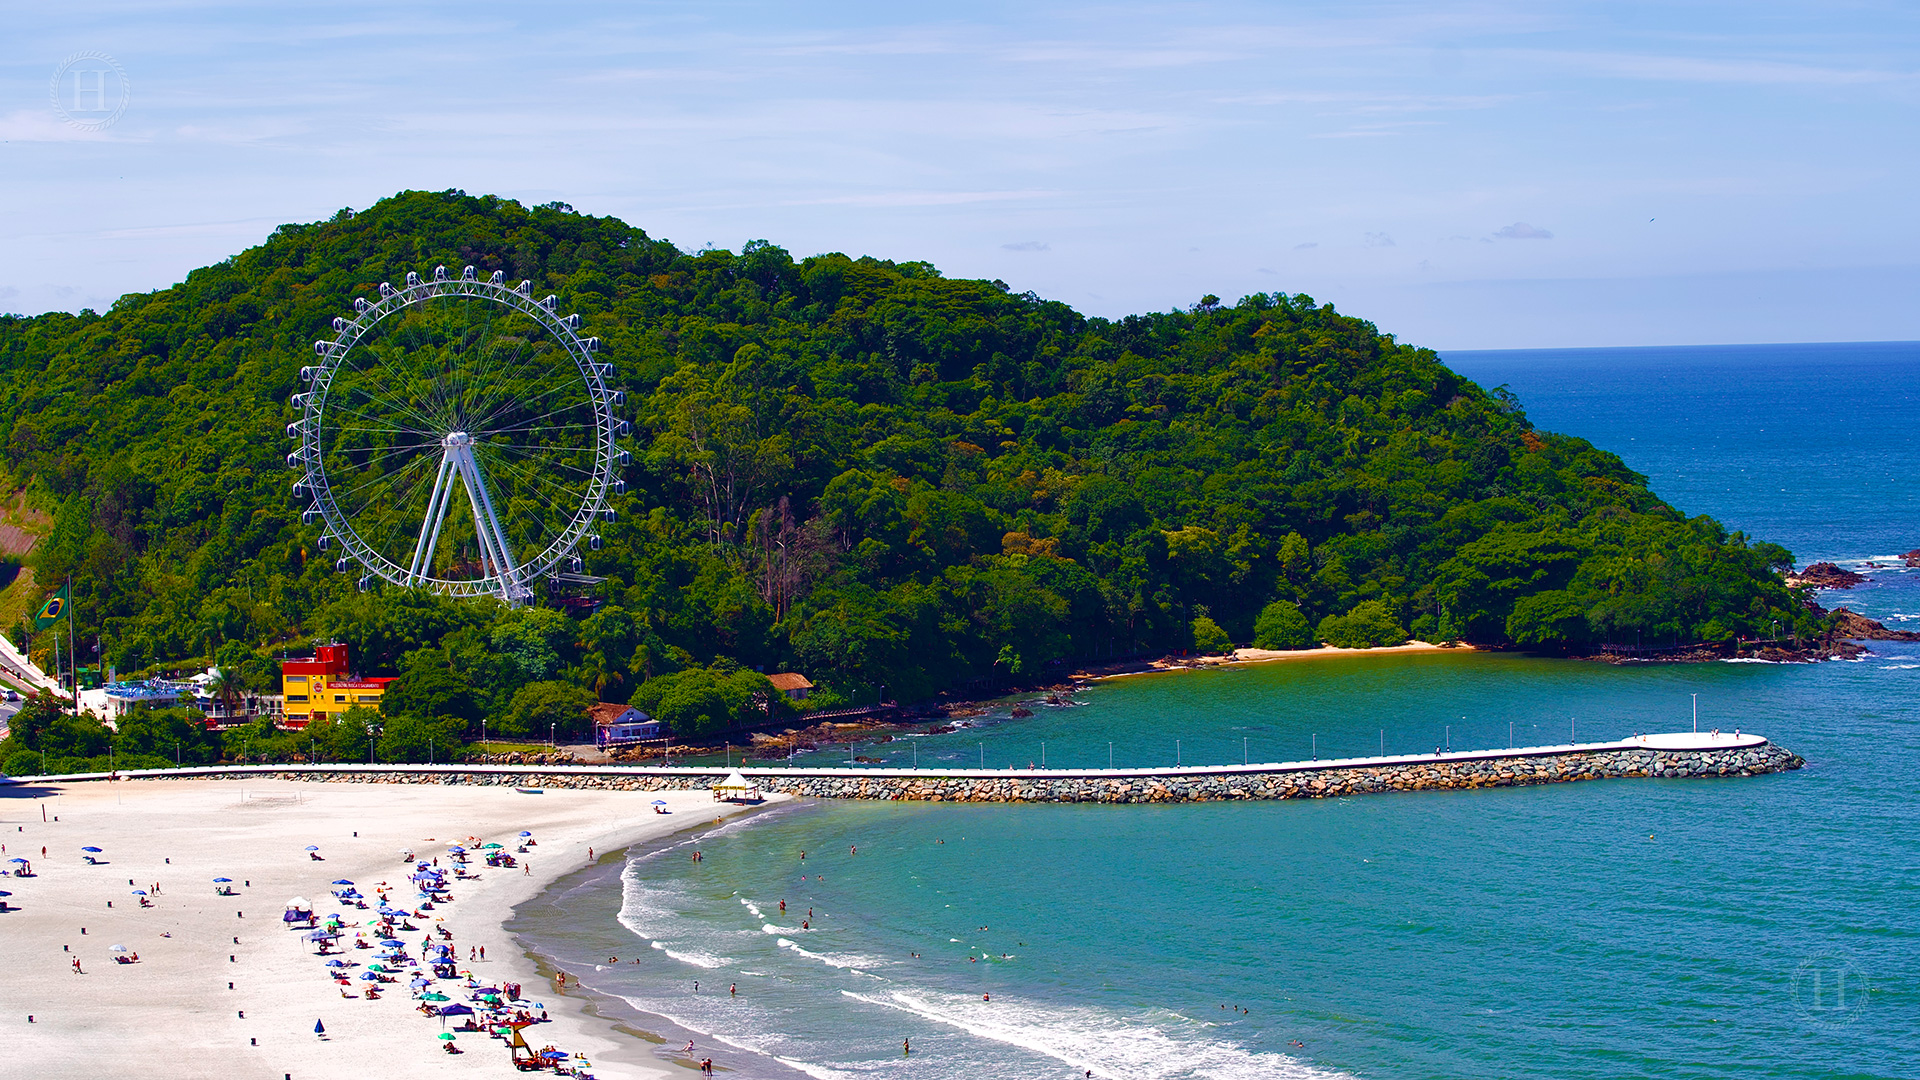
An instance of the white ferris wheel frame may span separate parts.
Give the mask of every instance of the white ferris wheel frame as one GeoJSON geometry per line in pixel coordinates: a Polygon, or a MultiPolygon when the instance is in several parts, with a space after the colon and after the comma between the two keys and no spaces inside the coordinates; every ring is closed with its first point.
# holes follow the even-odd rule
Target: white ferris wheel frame
{"type": "Polygon", "coordinates": [[[615,440],[630,431],[630,425],[613,417],[613,407],[624,403],[624,393],[608,387],[613,365],[595,360],[599,339],[578,335],[579,315],[558,316],[556,295],[534,301],[530,280],[509,288],[498,270],[483,281],[469,265],[456,280],[440,265],[428,280],[410,271],[402,288],[381,282],[377,300],[356,298],[353,319],[334,318],[335,337],[313,342],[319,362],[300,371],[309,388],[294,395],[290,403],[302,413],[286,432],[299,443],[287,462],[303,474],[294,486],[294,496],[312,500],[302,514],[302,523],[324,522],[323,538],[331,536],[345,548],[339,565],[357,562],[366,572],[359,583],[364,592],[373,577],[404,587],[418,587],[455,597],[495,596],[514,606],[531,600],[533,583],[572,559],[584,538],[597,548],[599,536],[588,536],[596,520],[613,518],[607,495],[616,488],[615,465],[630,457],[615,440]],[[557,339],[581,372],[595,417],[595,467],[586,495],[556,539],[530,559],[516,561],[467,438],[447,437],[429,506],[409,566],[401,566],[363,540],[336,501],[322,462],[321,445],[329,393],[335,374],[351,349],[385,317],[438,297],[464,297],[497,303],[531,317],[557,339]],[[481,550],[482,576],[465,579],[435,578],[427,573],[457,482],[466,490],[481,550]]]}

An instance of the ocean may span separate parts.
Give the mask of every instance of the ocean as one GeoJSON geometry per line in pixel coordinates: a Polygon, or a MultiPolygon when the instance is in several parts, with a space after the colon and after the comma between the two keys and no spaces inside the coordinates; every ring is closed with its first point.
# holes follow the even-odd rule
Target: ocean
{"type": "MultiPolygon", "coordinates": [[[[1799,772],[1723,782],[1640,780],[1281,803],[1132,806],[806,804],[691,834],[572,876],[520,910],[512,929],[568,971],[746,1076],[778,1071],[822,1077],[1416,1078],[1437,1077],[1913,1077],[1920,1050],[1920,809],[1920,644],[1879,643],[1859,662],[1613,666],[1490,654],[1395,654],[1118,678],[1016,720],[1007,701],[959,732],[817,751],[816,764],[858,755],[900,764],[1101,766],[1274,760],[1612,738],[1699,725],[1760,731],[1808,758],[1799,772]]],[[[1822,601],[1920,630],[1920,573],[1889,557],[1920,545],[1915,478],[1920,476],[1920,345],[1903,343],[1453,353],[1447,362],[1484,385],[1509,385],[1539,427],[1579,435],[1618,453],[1672,504],[1814,559],[1865,569],[1872,582],[1822,601]]]]}

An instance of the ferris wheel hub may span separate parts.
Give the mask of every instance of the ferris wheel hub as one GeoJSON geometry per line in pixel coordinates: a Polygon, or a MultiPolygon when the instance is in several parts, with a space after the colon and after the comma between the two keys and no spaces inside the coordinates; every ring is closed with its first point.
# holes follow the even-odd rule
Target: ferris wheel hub
{"type": "Polygon", "coordinates": [[[471,436],[468,432],[456,430],[448,434],[441,440],[444,447],[450,450],[470,446],[473,441],[471,436]]]}

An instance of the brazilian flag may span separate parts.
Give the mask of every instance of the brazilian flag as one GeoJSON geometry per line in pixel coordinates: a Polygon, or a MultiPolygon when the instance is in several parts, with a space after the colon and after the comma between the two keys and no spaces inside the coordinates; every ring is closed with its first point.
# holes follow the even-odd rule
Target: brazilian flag
{"type": "Polygon", "coordinates": [[[69,603],[69,586],[63,585],[60,590],[48,599],[34,616],[34,627],[36,631],[45,629],[58,623],[67,616],[69,603]]]}

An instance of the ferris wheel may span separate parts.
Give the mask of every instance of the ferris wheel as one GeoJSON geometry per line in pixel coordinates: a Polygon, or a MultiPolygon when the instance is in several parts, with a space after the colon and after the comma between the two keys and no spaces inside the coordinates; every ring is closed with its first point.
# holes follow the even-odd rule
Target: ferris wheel
{"type": "Polygon", "coordinates": [[[613,365],[598,360],[599,339],[579,336],[580,315],[557,315],[557,296],[533,300],[531,281],[508,287],[499,271],[483,281],[470,265],[454,280],[439,266],[427,280],[410,271],[403,288],[381,282],[377,299],[357,298],[353,317],[333,319],[334,337],[313,343],[319,362],[300,370],[305,387],[290,400],[301,415],[285,429],[298,446],[286,459],[300,473],[292,492],[303,503],[302,524],[321,525],[320,550],[339,548],[335,569],[359,572],[363,592],[382,582],[458,596],[497,596],[512,606],[530,601],[536,581],[583,569],[579,549],[601,547],[595,523],[616,517],[607,499],[626,490],[618,471],[632,462],[618,442],[632,427],[614,415],[625,394],[609,387],[613,365]]]}

